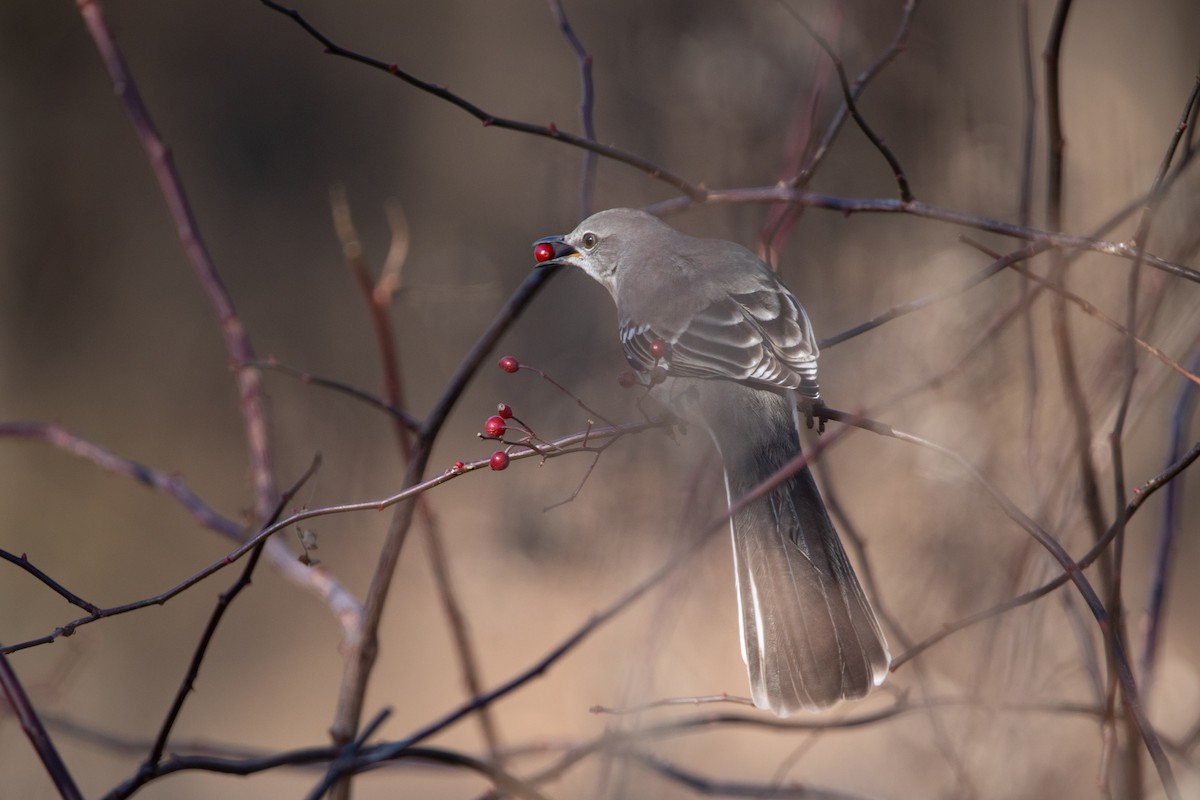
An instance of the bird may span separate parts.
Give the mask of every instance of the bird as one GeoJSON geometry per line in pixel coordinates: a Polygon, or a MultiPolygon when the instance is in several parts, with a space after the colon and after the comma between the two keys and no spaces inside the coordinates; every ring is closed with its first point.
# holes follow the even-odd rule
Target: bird
{"type": "MultiPolygon", "coordinates": [[[[696,422],[708,432],[721,458],[729,508],[800,453],[800,409],[811,421],[813,408],[822,402],[817,377],[818,346],[808,315],[795,296],[759,258],[736,242],[687,236],[645,211],[616,207],[591,215],[569,233],[534,241],[536,267],[577,267],[610,292],[616,305],[620,343],[629,362],[681,417],[696,422]]],[[[884,682],[890,667],[890,652],[874,611],[845,552],[810,470],[806,465],[775,488],[732,513],[730,520],[743,657],[755,706],[785,718],[799,711],[820,712],[843,700],[862,698],[884,682]]]]}

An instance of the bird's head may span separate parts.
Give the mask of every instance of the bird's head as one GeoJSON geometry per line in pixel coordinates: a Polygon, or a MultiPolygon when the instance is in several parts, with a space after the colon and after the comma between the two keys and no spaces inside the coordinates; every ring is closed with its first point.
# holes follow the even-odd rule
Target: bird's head
{"type": "Polygon", "coordinates": [[[545,237],[534,242],[534,252],[538,267],[565,265],[577,266],[615,295],[621,275],[631,265],[655,254],[646,250],[653,250],[656,242],[669,242],[676,233],[657,218],[640,210],[617,208],[599,212],[586,219],[574,230],[566,235],[545,237]]]}

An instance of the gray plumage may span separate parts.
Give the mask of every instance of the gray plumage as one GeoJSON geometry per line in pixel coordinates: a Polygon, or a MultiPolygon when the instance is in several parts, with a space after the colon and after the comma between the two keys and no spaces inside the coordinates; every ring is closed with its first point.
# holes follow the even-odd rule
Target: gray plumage
{"type": "MultiPolygon", "coordinates": [[[[577,265],[611,292],[617,307],[620,338],[628,361],[641,372],[663,365],[671,378],[662,386],[674,410],[708,430],[721,454],[730,505],[753,489],[800,452],[795,410],[798,404],[819,401],[816,341],[806,312],[770,269],[749,251],[731,242],[691,237],[678,232],[653,216],[631,209],[612,209],[591,216],[568,235],[539,240],[555,248],[548,264],[577,265]],[[650,353],[654,340],[666,342],[667,350],[659,359],[650,353]]],[[[873,611],[851,567],[807,466],[768,494],[745,507],[731,518],[743,651],[755,704],[784,717],[800,709],[819,711],[843,699],[863,697],[885,679],[891,658],[873,611]]]]}

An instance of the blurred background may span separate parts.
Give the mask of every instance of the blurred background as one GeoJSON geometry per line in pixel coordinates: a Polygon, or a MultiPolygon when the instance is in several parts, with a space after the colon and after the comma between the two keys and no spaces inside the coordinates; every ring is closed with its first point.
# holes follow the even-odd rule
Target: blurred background
{"type": "MultiPolygon", "coordinates": [[[[410,247],[393,316],[412,413],[426,414],[462,356],[531,267],[531,240],[571,229],[580,218],[581,152],[553,141],[485,127],[461,111],[373,69],[331,56],[288,19],[256,3],[107,1],[102,7],[187,188],[201,231],[259,354],[375,392],[381,376],[371,325],[331,224],[330,187],[343,186],[371,264],[382,265],[390,243],[387,208],[403,209],[410,247]]],[[[57,421],[84,438],[182,479],[222,514],[249,523],[254,505],[236,386],[214,315],[191,271],[142,150],[73,3],[8,0],[0,19],[0,419],[57,421]]],[[[863,797],[1096,797],[1101,765],[1104,656],[1096,626],[1071,588],[950,637],[896,670],[884,692],[828,714],[832,720],[887,710],[902,699],[931,707],[862,727],[821,733],[714,724],[638,742],[637,750],[721,785],[816,785],[863,797]]],[[[594,59],[596,136],[711,188],[769,186],[794,174],[788,161],[823,133],[841,98],[827,60],[791,13],[811,21],[856,76],[889,45],[901,19],[902,3],[664,1],[566,2],[570,22],[594,59]]],[[[604,452],[576,500],[562,506],[588,474],[587,454],[469,474],[430,493],[486,687],[516,675],[690,542],[724,505],[717,471],[701,434],[671,440],[660,432],[629,438],[604,452]]],[[[1009,274],[822,352],[824,398],[954,448],[1078,557],[1091,541],[1045,295],[1033,303],[1028,332],[1020,316],[971,348],[1019,299],[1020,279],[1009,274]],[[909,391],[963,360],[937,387],[909,391]]],[[[955,464],[911,445],[854,431],[822,455],[818,476],[845,513],[839,527],[862,536],[894,656],[949,624],[1056,576],[1057,565],[955,464]]],[[[527,776],[606,731],[633,731],[701,713],[750,713],[739,705],[660,708],[633,717],[589,714],[591,706],[629,707],[667,697],[746,693],[727,538],[719,534],[676,574],[492,711],[509,770],[527,776]]],[[[866,90],[859,107],[903,164],[918,200],[1011,223],[1019,220],[1024,104],[1019,3],[972,2],[921,5],[903,50],[866,90]]],[[[1097,0],[1072,10],[1062,56],[1066,148],[1064,231],[1085,234],[1150,187],[1196,76],[1200,6],[1193,2],[1097,0]]],[[[42,443],[0,440],[0,544],[102,607],[133,601],[174,585],[231,549],[171,500],[42,443]]],[[[234,578],[227,570],[163,606],[103,621],[10,658],[86,795],[96,797],[131,775],[162,720],[217,596],[234,578]]],[[[545,2],[294,2],[332,40],[444,86],[497,115],[578,131],[579,67],[545,2]]],[[[263,565],[220,629],[168,752],[193,752],[202,745],[271,751],[327,744],[341,672],[338,622],[321,602],[263,565]]],[[[805,210],[782,244],[776,263],[824,338],[956,282],[989,263],[960,233],[1005,253],[1021,243],[916,217],[805,210]]],[[[324,465],[294,503],[314,506],[384,497],[400,488],[404,470],[385,417],[366,405],[275,372],[264,376],[277,480],[289,485],[320,451],[324,465]]],[[[364,713],[395,709],[377,735],[396,740],[468,699],[419,526],[405,546],[381,631],[381,652],[364,713]]],[[[496,349],[545,370],[610,419],[639,420],[633,396],[615,384],[623,363],[610,298],[582,275],[558,274],[496,349]]],[[[1183,491],[1162,636],[1145,701],[1186,793],[1200,793],[1194,746],[1200,707],[1197,493],[1183,491]]],[[[451,415],[429,470],[492,453],[475,435],[502,401],[546,439],[586,428],[587,414],[530,373],[501,374],[490,357],[451,415]]],[[[1126,493],[1164,469],[1184,378],[1141,352],[1124,451],[1126,493]]],[[[1092,424],[1104,514],[1115,508],[1107,438],[1120,395],[1122,337],[1073,306],[1068,313],[1092,424]]],[[[592,755],[541,788],[551,797],[690,797],[694,792],[626,754],[592,755]]],[[[364,597],[390,514],[369,512],[315,520],[321,566],[364,597]]],[[[1200,333],[1196,285],[1146,269],[1142,336],[1185,363],[1200,333]]],[[[846,125],[808,188],[838,196],[896,198],[891,170],[857,128],[846,125]]],[[[37,638],[81,614],[27,574],[0,564],[0,642],[37,638]]],[[[319,773],[281,769],[246,779],[187,772],[148,785],[143,798],[302,797],[319,773]]],[[[1131,654],[1141,656],[1163,504],[1160,492],[1131,520],[1123,570],[1131,654]]],[[[488,784],[466,771],[404,765],[359,778],[357,797],[476,797],[488,784]]],[[[1195,266],[1200,185],[1192,169],[1165,200],[1148,245],[1151,252],[1195,266]]],[[[43,798],[56,793],[10,712],[0,714],[0,768],[6,797],[43,798]]],[[[770,207],[711,204],[670,218],[681,230],[758,245],[770,207]]],[[[1124,320],[1128,262],[1089,254],[1071,267],[1069,286],[1110,316],[1124,320]]],[[[622,164],[600,161],[593,207],[640,206],[675,197],[670,187],[622,164]]],[[[1032,221],[1043,226],[1046,158],[1041,58],[1054,3],[1029,3],[1038,102],[1032,221]]],[[[465,719],[431,743],[483,754],[477,721],[465,719]]],[[[1141,780],[1158,797],[1153,767],[1143,756],[1141,780]]],[[[1136,217],[1108,236],[1131,236],[1136,217]]]]}

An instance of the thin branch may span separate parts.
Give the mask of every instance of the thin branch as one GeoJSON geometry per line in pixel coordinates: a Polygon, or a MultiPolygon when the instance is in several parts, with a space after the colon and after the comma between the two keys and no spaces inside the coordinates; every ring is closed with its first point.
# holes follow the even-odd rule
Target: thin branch
{"type": "MultiPolygon", "coordinates": [[[[857,198],[829,195],[777,186],[710,190],[703,202],[709,204],[735,204],[790,203],[836,211],[844,215],[860,213],[906,214],[1031,242],[1048,244],[1054,248],[1095,252],[1128,260],[1137,258],[1136,247],[1126,243],[1041,229],[943,208],[916,200],[907,203],[901,200],[880,198],[857,198]]],[[[1144,258],[1147,265],[1200,284],[1200,271],[1148,253],[1144,258]]],[[[684,196],[646,206],[645,211],[658,215],[677,213],[699,204],[684,196]]],[[[1144,197],[1131,203],[1101,227],[1110,228],[1141,207],[1144,197]]],[[[1180,175],[1185,164],[1181,161],[1181,167],[1172,173],[1172,179],[1180,175]]]]}
{"type": "MultiPolygon", "coordinates": [[[[1174,554],[1180,529],[1180,503],[1183,496],[1182,482],[1170,482],[1162,511],[1159,535],[1155,550],[1154,566],[1147,604],[1147,621],[1140,662],[1143,685],[1150,687],[1155,674],[1157,650],[1166,614],[1166,600],[1174,554]]],[[[1176,461],[1181,458],[1186,434],[1198,394],[1197,384],[1187,384],[1181,389],[1172,414],[1170,445],[1170,459],[1176,461]]],[[[1195,348],[1191,361],[1192,367],[1200,372],[1200,348],[1195,348]]]]}
{"type": "Polygon", "coordinates": [[[957,284],[943,288],[923,297],[904,303],[896,305],[884,312],[866,321],[820,341],[819,348],[831,347],[881,326],[885,323],[914,312],[922,310],[944,300],[953,298],[984,282],[1014,264],[1032,258],[1048,247],[1042,243],[1036,243],[1025,248],[1010,253],[1004,256],[997,256],[993,262],[984,268],[960,280],[957,284]]]}
{"type": "Polygon", "coordinates": [[[561,778],[574,766],[593,754],[652,740],[675,737],[698,729],[743,727],[758,731],[778,731],[782,732],[851,730],[873,726],[885,721],[897,719],[924,708],[953,704],[951,700],[931,699],[917,706],[902,698],[890,706],[876,711],[861,713],[836,719],[828,717],[781,718],[762,714],[751,715],[728,712],[711,712],[678,718],[632,730],[608,731],[567,751],[553,764],[527,779],[536,786],[561,778]]]}
{"type": "Polygon", "coordinates": [[[1063,154],[1065,146],[1062,123],[1060,60],[1061,46],[1073,0],[1058,0],[1043,55],[1047,112],[1047,215],[1049,228],[1061,230],[1063,196],[1063,154]]]}
{"type": "MultiPolygon", "coordinates": [[[[255,353],[247,332],[206,246],[170,151],[157,132],[144,101],[105,20],[98,0],[76,0],[79,11],[100,53],[106,69],[142,143],[174,224],[182,247],[216,315],[232,364],[246,364],[255,360],[255,353]]],[[[277,497],[277,490],[272,472],[272,458],[259,370],[248,367],[236,369],[245,434],[250,456],[250,474],[255,490],[255,511],[259,521],[268,517],[277,497]]],[[[317,594],[345,630],[352,630],[358,622],[358,603],[333,575],[309,570],[297,562],[281,543],[273,541],[268,544],[266,552],[274,568],[291,582],[317,594]]]]}
{"type": "MultiPolygon", "coordinates": [[[[839,493],[830,479],[830,470],[823,463],[816,466],[822,478],[822,493],[828,509],[838,522],[838,529],[857,557],[860,578],[868,596],[874,599],[874,608],[878,617],[888,629],[891,640],[906,650],[912,648],[913,642],[907,631],[885,603],[875,575],[871,560],[868,556],[866,542],[841,502],[839,493]]],[[[945,760],[951,764],[956,779],[956,795],[971,796],[977,793],[970,788],[970,780],[952,738],[934,706],[928,706],[926,714],[934,744],[945,760]]],[[[928,666],[922,662],[914,662],[915,681],[924,699],[932,696],[928,666]]]]}
{"type": "MultiPolygon", "coordinates": [[[[1018,2],[1018,32],[1020,43],[1023,96],[1024,100],[1021,174],[1020,178],[1018,223],[1027,226],[1032,223],[1033,182],[1036,135],[1037,107],[1028,0],[1018,2]]],[[[1030,289],[1028,276],[1023,272],[1019,284],[1019,300],[1023,303],[1022,322],[1025,344],[1026,392],[1025,426],[1027,458],[1032,464],[1034,449],[1037,402],[1040,387],[1031,303],[1026,302],[1030,289]]]]}
{"type": "Polygon", "coordinates": [[[518,368],[532,372],[550,384],[563,394],[572,400],[584,411],[596,419],[610,426],[616,424],[591,407],[575,394],[568,389],[541,369],[521,362],[518,368]]]}
{"type": "Polygon", "coordinates": [[[778,785],[716,780],[685,769],[641,750],[621,749],[612,753],[630,760],[655,773],[700,795],[707,796],[765,798],[793,798],[801,800],[863,800],[863,796],[805,784],[793,785],[778,785]]]}
{"type": "MultiPolygon", "coordinates": [[[[421,427],[419,439],[407,466],[405,484],[411,488],[401,492],[381,550],[363,608],[363,626],[357,638],[344,642],[344,665],[342,683],[331,733],[336,744],[342,745],[351,740],[357,728],[368,683],[378,651],[378,627],[397,563],[416,509],[415,500],[424,490],[419,490],[436,438],[449,414],[484,359],[526,306],[553,275],[554,270],[534,270],[517,289],[464,358],[421,427]]],[[[335,789],[335,796],[340,799],[348,795],[348,784],[342,781],[335,789]]],[[[453,470],[423,484],[432,485],[462,472],[453,470]]]]}
{"type": "MultiPolygon", "coordinates": [[[[775,731],[786,734],[802,731],[820,732],[853,730],[877,725],[886,721],[897,720],[914,712],[939,708],[981,708],[990,714],[1002,713],[1070,715],[1100,718],[1104,709],[1095,705],[1066,702],[1047,704],[1009,703],[981,705],[971,697],[934,697],[917,704],[901,696],[893,705],[877,711],[862,713],[837,719],[828,717],[783,719],[767,715],[752,716],[734,713],[707,713],[678,718],[645,726],[637,730],[608,731],[565,751],[556,763],[527,779],[532,784],[539,785],[560,779],[573,767],[596,753],[609,753],[634,745],[662,739],[670,740],[697,730],[743,728],[761,732],[775,731]]],[[[1189,740],[1169,743],[1170,750],[1178,755],[1185,756],[1189,740]]]]}
{"type": "Polygon", "coordinates": [[[259,0],[267,7],[290,18],[306,32],[324,46],[326,53],[355,61],[387,73],[420,90],[452,104],[479,120],[486,127],[494,127],[551,139],[589,151],[640,170],[653,179],[667,184],[694,200],[701,201],[705,195],[705,190],[649,160],[619,148],[598,143],[586,137],[562,131],[555,124],[541,125],[495,116],[444,87],[424,80],[401,69],[396,64],[385,62],[338,45],[305,19],[297,10],[288,8],[272,0],[259,0]]]}
{"type": "MultiPolygon", "coordinates": [[[[832,66],[827,58],[814,56],[811,63],[799,68],[799,72],[805,76],[809,90],[806,97],[795,102],[785,139],[786,157],[780,171],[779,183],[789,184],[813,148],[818,116],[823,104],[824,90],[832,71],[832,66]]],[[[759,257],[773,269],[778,270],[778,255],[806,209],[792,205],[775,205],[766,209],[766,219],[759,233],[759,257]]],[[[833,19],[826,26],[831,29],[839,28],[843,17],[842,5],[829,6],[827,17],[833,19]]],[[[845,114],[844,102],[839,112],[845,114]]],[[[777,0],[781,5],[785,0],[777,0]]]]}
{"type": "Polygon", "coordinates": [[[466,387],[478,372],[483,359],[488,357],[498,341],[553,275],[558,272],[558,268],[542,268],[530,272],[482,334],[460,363],[422,427],[422,438],[429,438],[439,431],[450,411],[466,387]]]}
{"type": "MultiPolygon", "coordinates": [[[[338,749],[330,746],[297,749],[265,756],[246,758],[231,758],[219,756],[177,756],[159,765],[155,779],[186,771],[198,771],[219,774],[246,776],[284,767],[301,767],[313,764],[322,764],[333,761],[338,756],[338,749]]],[[[393,753],[390,761],[417,761],[471,770],[485,776],[506,793],[531,800],[546,800],[545,796],[526,781],[520,780],[498,766],[458,752],[439,748],[411,748],[393,753]]],[[[117,796],[109,794],[103,800],[118,800],[117,796]]],[[[380,746],[365,749],[369,753],[380,746]]]]}
{"type": "Polygon", "coordinates": [[[694,555],[711,538],[712,534],[726,527],[730,518],[749,504],[765,496],[821,455],[839,440],[846,429],[822,438],[816,446],[790,460],[764,481],[732,505],[728,512],[718,517],[702,529],[700,533],[678,553],[664,563],[602,611],[594,614],[581,626],[532,666],[500,686],[424,726],[398,742],[380,748],[376,759],[386,759],[391,752],[410,747],[446,729],[482,705],[490,704],[545,673],[554,664],[600,627],[641,597],[694,555]]]}
{"type": "Polygon", "coordinates": [[[82,800],[83,796],[34,709],[33,705],[23,688],[6,655],[0,654],[0,692],[18,718],[22,728],[62,798],[66,800],[82,800]]]}
{"type": "MultiPolygon", "coordinates": [[[[122,101],[149,160],[175,226],[182,246],[220,324],[230,358],[237,365],[255,360],[255,354],[248,335],[208,250],[169,149],[160,136],[104,17],[98,0],[76,0],[79,11],[98,49],[116,92],[122,101]]],[[[256,490],[256,511],[259,519],[266,519],[275,503],[277,492],[272,475],[270,450],[259,372],[251,367],[237,370],[247,442],[251,453],[253,479],[256,490]]]]}
{"type": "Polygon", "coordinates": [[[70,603],[90,613],[98,612],[99,607],[83,599],[66,588],[31,563],[25,554],[17,556],[4,550],[0,550],[0,558],[9,562],[24,570],[70,603]]]}
{"type": "Polygon", "coordinates": [[[1083,574],[1079,566],[1058,542],[1022,511],[1011,500],[958,453],[921,437],[899,431],[888,425],[825,408],[820,416],[841,421],[881,435],[912,443],[939,453],[953,461],[991,496],[1009,518],[1020,526],[1057,561],[1086,602],[1102,633],[1111,638],[1111,649],[1116,675],[1122,690],[1126,707],[1155,765],[1167,795],[1174,800],[1180,797],[1173,771],[1160,742],[1141,705],[1122,636],[1111,628],[1111,618],[1091,584],[1083,574]]]}
{"type": "MultiPolygon", "coordinates": [[[[132,795],[142,786],[153,778],[162,759],[167,743],[187,699],[194,689],[196,680],[209,647],[224,616],[238,595],[248,586],[266,542],[260,542],[253,550],[239,577],[226,591],[221,594],[196,647],[189,665],[152,746],[135,775],[108,796],[115,798],[124,798],[132,795]]],[[[321,459],[318,453],[307,469],[287,491],[282,494],[268,522],[274,522],[298,491],[319,470],[321,459]]]]}
{"type": "MultiPolygon", "coordinates": [[[[188,511],[197,523],[235,542],[245,542],[246,531],[242,525],[218,513],[190,489],[180,476],[167,473],[115,454],[99,445],[79,437],[56,423],[28,422],[0,423],[0,438],[20,438],[40,440],[86,460],[110,472],[126,476],[173,498],[188,511]]],[[[324,570],[309,570],[288,556],[282,571],[295,582],[317,592],[345,630],[353,630],[360,611],[359,603],[337,579],[324,570]]],[[[83,607],[91,611],[90,616],[67,624],[48,635],[10,648],[0,647],[0,652],[11,652],[29,646],[48,643],[63,635],[70,636],[77,627],[124,611],[83,607]]],[[[148,601],[145,606],[170,599],[176,593],[148,601]]],[[[284,547],[277,550],[286,555],[284,547]]],[[[189,585],[176,588],[186,589],[189,585]]]]}
{"type": "Polygon", "coordinates": [[[842,60],[819,32],[801,15],[785,4],[783,8],[795,19],[826,54],[834,65],[841,87],[844,104],[861,131],[887,162],[897,182],[902,202],[909,202],[914,199],[905,173],[894,154],[881,137],[877,135],[858,110],[855,100],[855,94],[849,82],[842,60]]]}
{"type": "MultiPolygon", "coordinates": [[[[403,417],[396,417],[394,432],[402,458],[407,462],[412,456],[411,434],[419,425],[414,421],[410,424],[403,421],[409,416],[402,411],[406,405],[399,354],[388,311],[394,294],[401,289],[400,278],[407,251],[407,226],[394,226],[388,262],[377,281],[371,276],[345,193],[342,189],[332,194],[333,215],[338,236],[342,243],[344,256],[354,276],[371,318],[383,374],[383,383],[388,407],[396,409],[403,417]],[[399,246],[395,241],[396,237],[405,240],[399,246]]],[[[483,690],[480,672],[466,617],[456,591],[438,520],[427,498],[423,496],[418,500],[418,510],[428,546],[427,551],[439,598],[448,620],[468,695],[475,696],[483,690]]],[[[478,715],[481,731],[493,762],[498,760],[499,745],[495,722],[487,708],[478,715]]]]}
{"type": "MultiPolygon", "coordinates": [[[[945,626],[938,632],[928,637],[892,660],[893,671],[948,637],[977,623],[1040,599],[1066,584],[1068,577],[1064,572],[1040,587],[945,626]]],[[[1128,520],[1152,495],[1165,486],[1174,486],[1173,481],[1188,467],[1200,457],[1200,441],[1183,454],[1161,473],[1134,490],[1126,505],[1125,515],[1128,520]]],[[[1087,569],[1111,543],[1116,533],[1116,526],[1110,526],[1103,536],[1093,544],[1077,562],[1080,569],[1087,569]]]]}
{"type": "MultiPolygon", "coordinates": [[[[1011,263],[1011,267],[1016,270],[1029,282],[1038,284],[1040,288],[1059,293],[1085,313],[1101,322],[1123,337],[1128,335],[1128,328],[1105,313],[1085,298],[1068,291],[1031,271],[1027,265],[1020,263],[1011,263]]],[[[1134,343],[1167,367],[1191,382],[1200,385],[1200,376],[1185,367],[1162,350],[1139,337],[1132,336],[1134,343]]],[[[963,242],[994,259],[1002,258],[999,254],[977,241],[964,237],[960,237],[963,242]]],[[[1023,308],[1027,308],[1033,296],[1027,293],[1020,302],[1023,308]]]]}
{"type": "MultiPolygon", "coordinates": [[[[485,458],[455,466],[437,475],[389,496],[380,499],[303,509],[259,531],[225,556],[198,571],[180,583],[156,595],[113,607],[103,608],[92,614],[69,622],[41,637],[10,645],[0,645],[0,655],[52,642],[61,636],[70,636],[79,628],[103,619],[163,604],[242,558],[261,541],[304,520],[359,511],[379,511],[416,497],[443,483],[473,471],[490,468],[489,459],[485,458]]],[[[556,450],[545,454],[526,447],[509,454],[512,459],[556,457],[573,453],[572,446],[582,449],[592,440],[619,437],[661,427],[661,422],[626,423],[615,428],[591,428],[587,431],[564,436],[554,441],[556,450]]],[[[301,565],[302,569],[321,575],[326,572],[320,568],[308,568],[301,565]]],[[[347,607],[342,614],[359,614],[355,608],[347,607]]]]}
{"type": "MultiPolygon", "coordinates": [[[[1148,196],[1148,200],[1133,238],[1138,253],[1129,270],[1126,295],[1126,344],[1124,352],[1125,371],[1117,414],[1109,435],[1114,493],[1116,509],[1114,524],[1117,530],[1113,548],[1111,583],[1109,590],[1108,605],[1113,615],[1113,631],[1120,636],[1127,636],[1122,598],[1122,587],[1125,523],[1123,496],[1125,480],[1123,438],[1126,417],[1131,404],[1137,367],[1137,351],[1134,339],[1137,325],[1138,294],[1144,253],[1156,213],[1162,198],[1162,190],[1178,145],[1187,126],[1187,120],[1200,95],[1200,77],[1198,77],[1188,98],[1148,196]]],[[[1141,786],[1140,762],[1135,753],[1129,751],[1127,760],[1130,772],[1128,780],[1131,786],[1141,786]]],[[[1115,715],[1113,690],[1109,691],[1106,719],[1115,715]]]]}
{"type": "Polygon", "coordinates": [[[185,509],[199,525],[216,532],[234,541],[241,541],[246,533],[243,526],[219,514],[192,490],[179,475],[165,472],[116,454],[100,445],[79,436],[57,423],[29,422],[0,422],[0,439],[6,438],[39,440],[92,463],[109,472],[127,477],[171,497],[185,509]]]}
{"type": "Polygon", "coordinates": [[[406,458],[408,454],[408,434],[419,427],[419,422],[404,411],[403,376],[388,311],[394,292],[400,290],[399,281],[407,251],[407,237],[404,231],[393,231],[393,239],[404,238],[402,244],[394,242],[389,251],[390,267],[384,271],[378,281],[371,276],[353,220],[344,187],[331,189],[331,206],[335,230],[342,245],[344,259],[367,306],[383,373],[383,385],[387,400],[386,407],[397,422],[396,435],[406,458]]]}
{"type": "MultiPolygon", "coordinates": [[[[919,0],[905,0],[899,23],[895,34],[888,46],[872,64],[857,77],[851,86],[851,96],[856,100],[875,77],[899,55],[907,46],[907,41],[919,0]]],[[[845,121],[849,108],[844,102],[831,120],[823,138],[804,167],[786,186],[795,189],[807,186],[819,166],[823,161],[845,121]]]]}
{"type": "Polygon", "coordinates": [[[419,428],[420,422],[403,410],[391,404],[386,400],[368,391],[337,379],[315,374],[271,357],[267,359],[248,362],[247,366],[267,371],[276,371],[296,378],[304,383],[331,390],[367,404],[387,414],[399,423],[413,430],[419,428]]]}
{"type": "MultiPolygon", "coordinates": [[[[1126,295],[1126,338],[1124,379],[1117,413],[1110,435],[1113,486],[1116,508],[1114,524],[1117,529],[1114,546],[1112,582],[1108,604],[1114,615],[1114,629],[1124,633],[1124,614],[1121,596],[1126,517],[1124,513],[1123,493],[1125,480],[1123,438],[1126,417],[1131,404],[1137,367],[1137,351],[1135,338],[1142,258],[1161,199],[1161,188],[1164,183],[1193,107],[1200,98],[1200,77],[1198,77],[1184,107],[1149,194],[1149,199],[1140,220],[1133,239],[1138,251],[1138,256],[1130,267],[1126,295]]],[[[1131,757],[1131,768],[1134,772],[1131,782],[1140,779],[1136,759],[1131,757]]]]}
{"type": "MultiPolygon", "coordinates": [[[[549,7],[564,38],[574,53],[579,63],[581,86],[581,96],[579,106],[580,120],[584,137],[590,141],[596,141],[596,137],[593,114],[594,108],[594,92],[592,70],[592,58],[574,31],[567,18],[561,0],[549,0],[549,7]]],[[[597,153],[593,150],[586,150],[583,159],[580,184],[580,220],[591,215],[597,164],[597,153]]]]}

